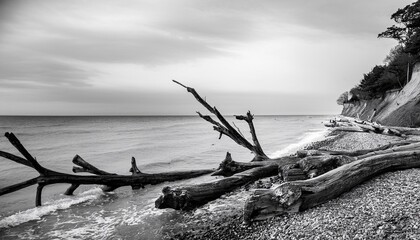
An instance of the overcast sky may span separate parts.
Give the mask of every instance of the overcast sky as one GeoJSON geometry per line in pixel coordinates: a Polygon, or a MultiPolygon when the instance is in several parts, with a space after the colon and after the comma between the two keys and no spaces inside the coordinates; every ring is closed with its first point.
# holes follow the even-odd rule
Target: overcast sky
{"type": "Polygon", "coordinates": [[[241,114],[249,109],[256,114],[337,114],[342,110],[336,103],[337,96],[356,85],[365,73],[376,64],[380,64],[396,42],[389,39],[378,39],[376,35],[394,23],[389,15],[413,1],[379,0],[276,0],[270,1],[252,0],[196,0],[184,1],[176,0],[124,1],[26,0],[0,1],[0,115],[141,115],[192,114],[202,109],[186,91],[170,81],[175,79],[194,88],[213,105],[217,105],[222,112],[229,114],[241,114]]]}

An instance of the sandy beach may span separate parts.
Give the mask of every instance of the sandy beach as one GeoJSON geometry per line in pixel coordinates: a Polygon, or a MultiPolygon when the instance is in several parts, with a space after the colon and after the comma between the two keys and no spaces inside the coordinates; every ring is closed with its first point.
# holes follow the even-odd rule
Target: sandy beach
{"type": "MultiPolygon", "coordinates": [[[[243,226],[242,221],[242,208],[247,197],[255,188],[271,186],[270,179],[263,180],[229,194],[221,199],[227,205],[222,209],[211,209],[211,203],[186,214],[180,222],[174,225],[174,229],[162,229],[169,239],[420,239],[420,169],[410,169],[386,173],[363,183],[337,198],[316,207],[303,212],[287,214],[263,221],[253,222],[252,226],[243,226]]],[[[353,150],[372,148],[402,140],[398,137],[369,133],[336,133],[323,141],[313,143],[306,147],[310,149],[353,150]]]]}

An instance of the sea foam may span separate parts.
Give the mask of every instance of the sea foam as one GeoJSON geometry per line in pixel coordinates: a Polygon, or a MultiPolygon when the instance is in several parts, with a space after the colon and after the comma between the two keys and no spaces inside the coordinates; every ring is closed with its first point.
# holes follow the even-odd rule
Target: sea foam
{"type": "Polygon", "coordinates": [[[270,158],[276,158],[292,154],[306,146],[311,143],[315,141],[319,141],[325,138],[328,132],[329,132],[328,129],[324,129],[318,131],[305,133],[302,139],[295,143],[293,143],[280,150],[277,151],[269,155],[270,158]]]}
{"type": "Polygon", "coordinates": [[[73,205],[78,204],[92,200],[96,199],[100,196],[104,194],[100,188],[93,188],[81,193],[76,196],[72,197],[68,197],[53,201],[47,202],[42,206],[25,210],[4,218],[0,220],[0,228],[7,228],[16,226],[29,221],[36,220],[40,220],[42,216],[50,214],[58,210],[62,209],[66,209],[73,205]]]}

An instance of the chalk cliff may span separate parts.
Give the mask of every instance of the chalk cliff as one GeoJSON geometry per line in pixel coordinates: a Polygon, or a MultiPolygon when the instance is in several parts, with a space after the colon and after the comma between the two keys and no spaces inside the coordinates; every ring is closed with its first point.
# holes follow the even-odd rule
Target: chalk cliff
{"type": "Polygon", "coordinates": [[[412,76],[408,84],[403,89],[399,90],[390,91],[380,98],[368,100],[362,100],[344,104],[342,112],[342,115],[353,117],[358,117],[363,120],[371,120],[386,125],[397,126],[420,127],[420,63],[417,63],[413,70],[412,76]]]}

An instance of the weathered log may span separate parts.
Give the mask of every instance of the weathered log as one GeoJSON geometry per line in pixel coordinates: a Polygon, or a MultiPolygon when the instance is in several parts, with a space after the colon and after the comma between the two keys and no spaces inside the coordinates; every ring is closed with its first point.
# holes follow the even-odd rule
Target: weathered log
{"type": "Polygon", "coordinates": [[[249,110],[245,116],[234,116],[239,120],[243,120],[247,122],[250,129],[250,131],[254,145],[249,142],[242,134],[240,130],[236,130],[225,118],[218,110],[216,107],[212,107],[197,93],[195,89],[184,85],[174,79],[173,82],[187,89],[188,92],[192,94],[199,103],[205,107],[208,111],[216,116],[219,122],[206,115],[202,115],[199,111],[197,114],[206,121],[212,124],[215,131],[219,132],[219,140],[224,134],[230,138],[238,144],[246,148],[254,153],[254,157],[253,161],[261,161],[269,159],[269,158],[264,152],[258,140],[253,122],[253,116],[249,110]]]}
{"type": "Polygon", "coordinates": [[[292,164],[294,165],[286,165],[279,168],[279,176],[281,180],[286,182],[289,181],[304,180],[308,178],[304,171],[296,164],[292,164]]]}
{"type": "Polygon", "coordinates": [[[420,128],[412,128],[404,127],[400,127],[394,126],[396,127],[392,127],[392,129],[397,131],[401,133],[402,134],[407,135],[420,136],[420,128]]]}
{"type": "Polygon", "coordinates": [[[193,178],[201,175],[208,174],[214,171],[213,169],[205,170],[182,171],[150,174],[142,173],[138,170],[133,157],[132,162],[133,175],[119,175],[106,172],[95,167],[85,161],[78,155],[73,159],[74,163],[80,166],[73,169],[76,172],[87,172],[97,174],[97,176],[90,176],[76,175],[58,172],[48,169],[40,165],[38,161],[30,154],[13,133],[5,133],[5,135],[12,144],[25,158],[20,157],[9,153],[0,151],[0,156],[18,163],[35,169],[40,175],[37,177],[23,182],[6,187],[0,189],[0,196],[6,194],[19,190],[32,185],[38,184],[36,195],[36,206],[40,206],[42,191],[45,186],[58,183],[67,183],[71,184],[70,188],[65,193],[71,195],[78,186],[82,184],[86,185],[90,184],[103,185],[108,186],[104,191],[109,191],[122,186],[131,186],[135,189],[147,184],[157,184],[162,182],[193,178]]]}
{"type": "Polygon", "coordinates": [[[295,165],[300,158],[292,156],[287,156],[275,159],[258,162],[245,163],[233,161],[229,152],[224,160],[221,164],[218,171],[216,171],[217,175],[230,176],[222,179],[217,179],[211,182],[194,185],[177,187],[173,188],[169,187],[165,187],[162,191],[163,194],[155,201],[155,206],[158,208],[167,208],[182,209],[182,210],[195,208],[217,198],[226,193],[259,179],[278,175],[280,169],[286,165],[295,165]]]}
{"type": "Polygon", "coordinates": [[[338,167],[348,163],[354,161],[354,158],[342,155],[333,156],[329,155],[325,155],[321,156],[309,156],[305,158],[300,160],[297,164],[301,170],[305,173],[308,178],[313,178],[317,176],[321,175],[338,167]]]}
{"type": "Polygon", "coordinates": [[[351,157],[343,155],[320,155],[318,156],[308,156],[298,161],[296,164],[283,166],[279,171],[280,178],[284,181],[290,181],[303,180],[321,175],[338,167],[348,163],[356,160],[356,158],[351,157]]]}
{"type": "Polygon", "coordinates": [[[366,121],[356,119],[347,117],[344,122],[339,122],[335,120],[323,125],[334,128],[338,131],[362,132],[371,132],[381,134],[397,136],[402,137],[413,135],[420,136],[420,129],[418,128],[397,127],[391,126],[387,126],[381,125],[377,123],[366,121]]]}
{"type": "Polygon", "coordinates": [[[411,144],[418,142],[414,140],[405,140],[403,141],[399,141],[380,146],[376,148],[367,149],[363,149],[352,151],[347,151],[341,150],[343,151],[335,150],[327,150],[323,149],[315,150],[303,150],[299,151],[301,157],[320,155],[324,154],[335,155],[357,156],[366,155],[364,154],[373,153],[378,153],[378,151],[381,151],[401,146],[407,146],[411,144]]]}
{"type": "Polygon", "coordinates": [[[326,202],[337,197],[357,185],[384,172],[412,168],[416,168],[420,167],[420,149],[413,151],[404,151],[400,152],[383,154],[366,158],[349,163],[337,168],[317,177],[311,179],[284,183],[273,189],[256,190],[253,194],[247,201],[244,208],[244,223],[248,224],[253,220],[259,220],[282,214],[286,212],[292,212],[301,211],[326,202]]]}
{"type": "Polygon", "coordinates": [[[281,174],[282,180],[287,181],[304,180],[302,179],[312,178],[323,174],[342,165],[358,160],[373,156],[378,155],[396,152],[415,150],[420,150],[420,143],[410,140],[406,140],[404,141],[396,142],[375,148],[352,151],[339,151],[317,150],[299,151],[299,156],[306,156],[298,161],[297,164],[290,166],[286,166],[281,169],[281,174]],[[302,173],[305,174],[305,178],[302,177],[302,173]]]}
{"type": "Polygon", "coordinates": [[[397,146],[387,149],[381,150],[377,150],[371,151],[363,155],[357,156],[355,157],[357,161],[358,160],[374,156],[391,153],[398,152],[407,151],[411,151],[420,150],[420,142],[416,142],[416,143],[400,145],[401,146],[395,145],[397,146]]]}
{"type": "Polygon", "coordinates": [[[264,163],[260,162],[239,162],[233,161],[233,160],[230,153],[228,151],[225,158],[220,164],[219,167],[212,175],[213,176],[221,176],[228,177],[240,172],[242,172],[252,168],[259,167],[265,165],[264,163]]]}
{"type": "Polygon", "coordinates": [[[230,153],[227,152],[225,159],[221,162],[218,168],[211,176],[224,176],[226,177],[231,176],[237,173],[245,171],[252,168],[273,164],[280,166],[283,166],[287,164],[294,164],[298,162],[301,158],[294,156],[286,156],[278,158],[271,159],[263,161],[251,162],[238,162],[233,160],[230,153]]]}
{"type": "Polygon", "coordinates": [[[162,193],[163,193],[155,202],[155,207],[162,209],[163,208],[171,208],[179,210],[189,210],[215,199],[226,193],[246,184],[265,177],[275,176],[278,172],[278,165],[274,164],[268,164],[266,165],[250,169],[232,176],[206,183],[188,186],[174,187],[176,188],[167,187],[163,188],[162,193]]]}

